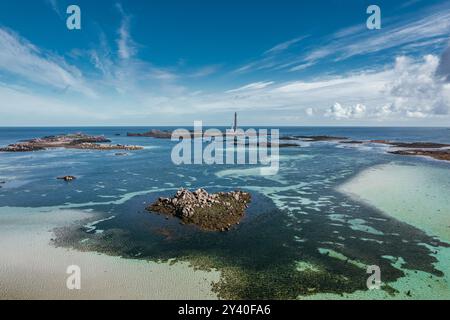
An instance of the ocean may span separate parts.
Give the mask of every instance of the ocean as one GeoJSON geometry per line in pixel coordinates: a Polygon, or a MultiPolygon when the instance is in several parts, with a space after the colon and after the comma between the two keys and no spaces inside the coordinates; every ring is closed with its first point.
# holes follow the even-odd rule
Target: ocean
{"type": "MultiPolygon", "coordinates": [[[[128,151],[128,156],[117,156],[115,151],[57,149],[28,153],[0,153],[0,181],[5,181],[0,190],[0,211],[21,213],[23,208],[43,211],[58,208],[63,216],[65,211],[74,209],[92,213],[94,217],[55,229],[51,245],[86,252],[96,252],[132,260],[163,261],[184,261],[201,270],[219,270],[223,276],[211,288],[220,298],[243,299],[292,299],[332,297],[429,298],[449,288],[450,262],[441,257],[448,257],[450,226],[450,163],[421,157],[410,157],[388,154],[386,145],[372,144],[355,145],[330,142],[300,142],[299,147],[280,149],[280,169],[277,175],[263,176],[259,174],[260,165],[174,165],[171,160],[172,141],[145,137],[127,137],[126,132],[146,132],[146,127],[93,127],[63,128],[0,128],[0,146],[31,138],[75,132],[106,136],[112,143],[144,146],[144,150],[128,151]],[[160,197],[173,195],[179,188],[202,189],[212,192],[240,189],[252,193],[252,202],[242,223],[226,233],[205,232],[193,226],[180,225],[179,221],[148,212],[144,208],[160,197]],[[378,292],[367,290],[367,266],[380,266],[383,285],[378,292]],[[375,168],[378,173],[358,179],[359,188],[345,191],[341,187],[375,168]],[[433,215],[436,211],[445,218],[435,221],[441,225],[448,220],[448,228],[433,229],[433,215]],[[55,178],[67,175],[77,176],[75,181],[68,183],[55,178]],[[422,205],[429,201],[430,206],[410,206],[419,197],[422,205]],[[419,221],[425,217],[432,220],[427,229],[419,221]],[[363,186],[377,186],[371,190],[363,186]]],[[[324,135],[348,137],[353,140],[389,140],[406,142],[421,141],[450,143],[450,128],[281,127],[279,135],[324,135]]]]}

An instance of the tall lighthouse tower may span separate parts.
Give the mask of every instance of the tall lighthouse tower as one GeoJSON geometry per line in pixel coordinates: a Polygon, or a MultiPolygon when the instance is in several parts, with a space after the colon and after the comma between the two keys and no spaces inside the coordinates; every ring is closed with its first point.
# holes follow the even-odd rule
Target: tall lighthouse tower
{"type": "Polygon", "coordinates": [[[235,112],[234,117],[233,131],[236,132],[237,130],[237,112],[235,112]]]}

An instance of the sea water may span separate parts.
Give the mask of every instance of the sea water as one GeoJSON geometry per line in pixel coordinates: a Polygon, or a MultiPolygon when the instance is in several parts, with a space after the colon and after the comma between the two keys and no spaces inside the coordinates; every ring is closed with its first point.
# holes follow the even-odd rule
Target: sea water
{"type": "MultiPolygon", "coordinates": [[[[115,151],[59,149],[28,153],[0,153],[0,181],[5,181],[0,190],[0,207],[48,208],[93,210],[100,215],[93,221],[80,222],[80,226],[57,233],[59,237],[56,245],[123,256],[130,259],[165,260],[176,259],[189,261],[199,268],[217,268],[224,271],[225,282],[216,290],[224,298],[269,298],[292,299],[326,294],[337,295],[366,292],[366,266],[377,265],[382,269],[383,297],[427,297],[426,285],[407,290],[395,284],[401,281],[409,283],[416,277],[428,278],[448,286],[448,261],[441,261],[449,245],[445,238],[408,220],[396,218],[389,210],[403,206],[401,202],[425,192],[432,192],[450,221],[449,197],[447,175],[436,175],[427,183],[400,197],[389,197],[390,206],[351,197],[338,188],[365,170],[389,164],[410,168],[407,173],[399,169],[403,181],[408,174],[415,181],[415,168],[421,176],[424,168],[449,171],[449,163],[418,157],[405,157],[386,153],[387,147],[380,145],[348,145],[331,142],[303,142],[300,147],[280,149],[280,169],[276,175],[261,175],[257,167],[249,165],[174,165],[170,157],[175,142],[169,140],[126,136],[126,132],[145,132],[149,128],[90,127],[86,128],[0,128],[0,145],[43,136],[77,132],[95,135],[104,135],[114,143],[144,146],[144,150],[126,152],[128,156],[117,156],[115,151]],[[252,193],[252,203],[243,222],[228,233],[203,232],[192,226],[181,226],[176,219],[169,219],[147,212],[144,208],[160,196],[170,196],[182,187],[191,189],[204,188],[209,192],[243,189],[252,193]],[[55,178],[64,175],[73,175],[79,178],[69,184],[55,178]],[[403,291],[412,291],[409,296],[403,291]]],[[[446,128],[286,128],[280,128],[280,135],[328,135],[348,137],[353,140],[380,139],[403,141],[424,141],[450,143],[450,130],[446,128]]]]}

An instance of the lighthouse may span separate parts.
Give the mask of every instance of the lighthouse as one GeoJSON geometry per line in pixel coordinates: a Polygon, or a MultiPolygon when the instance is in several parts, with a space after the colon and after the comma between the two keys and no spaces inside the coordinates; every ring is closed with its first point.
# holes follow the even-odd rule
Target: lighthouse
{"type": "Polygon", "coordinates": [[[237,130],[237,112],[235,112],[234,117],[233,131],[236,132],[237,130]]]}

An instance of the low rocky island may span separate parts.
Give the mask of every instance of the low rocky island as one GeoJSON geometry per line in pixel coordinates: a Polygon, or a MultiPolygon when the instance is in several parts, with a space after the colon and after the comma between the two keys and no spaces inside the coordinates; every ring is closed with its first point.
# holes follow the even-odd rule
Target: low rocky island
{"type": "Polygon", "coordinates": [[[333,142],[341,144],[357,145],[364,144],[382,144],[392,147],[387,152],[391,154],[407,156],[424,156],[433,158],[439,160],[450,161],[450,144],[430,142],[404,142],[385,140],[352,140],[346,137],[341,137],[322,135],[317,135],[315,136],[284,136],[279,139],[283,141],[298,141],[321,142],[333,142]]]}
{"type": "MultiPolygon", "coordinates": [[[[127,133],[127,137],[149,137],[159,139],[171,139],[172,137],[173,131],[160,130],[156,129],[151,130],[146,132],[140,133],[127,133]]],[[[257,147],[269,148],[274,147],[283,148],[296,147],[300,147],[300,145],[293,142],[294,141],[288,142],[275,143],[267,142],[259,142],[259,140],[256,144],[257,147]]],[[[191,139],[204,137],[203,138],[221,137],[222,136],[225,140],[227,132],[223,132],[219,134],[209,134],[206,132],[198,133],[191,131],[189,131],[190,137],[186,137],[191,139]]],[[[250,146],[250,142],[248,140],[242,141],[238,141],[238,138],[243,136],[239,134],[235,134],[235,139],[234,146],[250,146]]],[[[288,139],[284,138],[279,140],[297,140],[295,139],[288,139]]],[[[233,135],[230,136],[233,137],[233,135]]]]}
{"type": "Polygon", "coordinates": [[[437,160],[450,161],[450,144],[439,143],[429,142],[401,142],[381,140],[373,140],[369,142],[376,143],[385,144],[390,146],[394,148],[398,148],[400,149],[389,150],[388,153],[397,155],[410,156],[421,156],[430,157],[437,160]]]}
{"type": "MultiPolygon", "coordinates": [[[[291,141],[278,143],[272,142],[261,142],[257,141],[254,145],[255,147],[268,148],[285,148],[296,147],[300,147],[300,145],[291,141]]],[[[234,146],[241,147],[250,147],[253,145],[247,140],[243,141],[236,141],[234,142],[234,146]]]]}
{"type": "MultiPolygon", "coordinates": [[[[128,138],[129,137],[149,137],[159,139],[171,139],[173,134],[176,131],[165,130],[153,129],[151,130],[146,132],[140,133],[127,133],[128,138]]],[[[189,137],[184,137],[187,138],[193,139],[195,138],[221,136],[225,137],[225,133],[222,133],[218,135],[208,135],[207,133],[199,132],[189,131],[189,137]]]]}
{"type": "Polygon", "coordinates": [[[349,138],[343,137],[334,136],[322,135],[318,135],[314,136],[295,136],[293,137],[304,141],[311,141],[315,142],[326,141],[337,141],[346,140],[349,138]]]}
{"type": "Polygon", "coordinates": [[[111,141],[103,136],[91,136],[80,133],[74,134],[67,134],[51,136],[22,141],[17,143],[8,145],[7,147],[0,148],[0,152],[28,152],[45,150],[51,148],[84,149],[82,150],[99,150],[103,151],[108,150],[139,150],[143,149],[142,147],[116,144],[109,144],[111,141]]]}
{"type": "Polygon", "coordinates": [[[127,133],[127,136],[130,137],[149,137],[161,139],[171,139],[172,135],[172,133],[171,131],[167,131],[155,129],[149,130],[151,131],[140,133],[127,133]]]}
{"type": "Polygon", "coordinates": [[[390,151],[389,153],[393,154],[409,156],[422,156],[431,157],[437,160],[439,160],[450,161],[450,149],[444,150],[418,150],[412,149],[414,150],[404,150],[390,151]]]}
{"type": "Polygon", "coordinates": [[[391,146],[401,148],[411,148],[430,149],[434,149],[450,147],[450,144],[437,143],[429,142],[401,142],[382,140],[372,140],[369,142],[376,143],[389,145],[391,146]]]}
{"type": "Polygon", "coordinates": [[[361,144],[365,143],[363,141],[353,140],[347,140],[343,141],[340,141],[340,143],[345,144],[361,144]]]}
{"type": "Polygon", "coordinates": [[[184,189],[179,189],[173,198],[160,198],[154,203],[145,209],[149,211],[179,218],[183,224],[193,224],[204,230],[211,231],[228,231],[231,227],[240,223],[251,200],[251,194],[242,191],[224,192],[210,194],[203,189],[199,189],[194,192],[184,189]]]}

